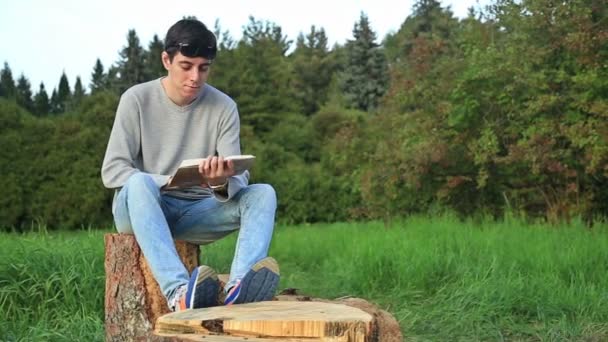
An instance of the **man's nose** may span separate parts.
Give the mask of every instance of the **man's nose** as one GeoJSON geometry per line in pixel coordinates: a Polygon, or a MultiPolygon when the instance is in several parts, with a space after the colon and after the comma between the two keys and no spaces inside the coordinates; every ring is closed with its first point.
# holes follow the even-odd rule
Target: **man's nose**
{"type": "Polygon", "coordinates": [[[192,68],[189,73],[189,78],[194,81],[198,81],[199,77],[199,72],[196,68],[192,68]]]}

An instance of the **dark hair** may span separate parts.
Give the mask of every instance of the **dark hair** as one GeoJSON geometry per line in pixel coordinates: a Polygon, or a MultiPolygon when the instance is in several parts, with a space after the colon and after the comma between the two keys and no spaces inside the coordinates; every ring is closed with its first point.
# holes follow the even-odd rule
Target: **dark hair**
{"type": "Polygon", "coordinates": [[[196,19],[182,19],[169,28],[164,41],[164,49],[169,55],[171,62],[178,51],[188,57],[202,57],[211,60],[215,58],[217,51],[217,45],[215,36],[203,23],[196,19]]]}

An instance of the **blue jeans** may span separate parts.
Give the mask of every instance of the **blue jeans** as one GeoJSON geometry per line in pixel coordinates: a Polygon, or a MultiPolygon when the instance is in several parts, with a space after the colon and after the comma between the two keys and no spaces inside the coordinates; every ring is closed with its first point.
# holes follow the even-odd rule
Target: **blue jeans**
{"type": "Polygon", "coordinates": [[[225,288],[229,288],[243,278],[253,264],[267,256],[273,231],[276,207],[276,195],[273,188],[266,184],[252,184],[238,192],[233,198],[226,202],[221,202],[213,197],[192,200],[176,198],[163,194],[150,176],[144,173],[138,173],[131,176],[116,197],[113,211],[115,223],[119,233],[133,233],[165,297],[169,299],[179,286],[187,284],[189,280],[189,273],[179,258],[174,245],[174,238],[200,244],[206,244],[217,240],[239,229],[234,258],[232,262],[229,280],[225,288]]]}

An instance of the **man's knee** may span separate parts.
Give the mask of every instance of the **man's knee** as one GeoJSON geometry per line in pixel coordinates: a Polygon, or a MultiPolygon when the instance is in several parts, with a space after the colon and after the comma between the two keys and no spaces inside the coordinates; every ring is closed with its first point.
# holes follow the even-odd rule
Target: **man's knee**
{"type": "Polygon", "coordinates": [[[276,192],[272,186],[268,184],[253,184],[249,186],[252,199],[253,199],[260,205],[267,208],[276,208],[277,202],[276,192]]]}
{"type": "Polygon", "coordinates": [[[128,188],[144,188],[151,187],[155,188],[157,187],[154,181],[151,176],[145,173],[139,172],[137,172],[130,176],[127,180],[124,186],[128,188]]]}

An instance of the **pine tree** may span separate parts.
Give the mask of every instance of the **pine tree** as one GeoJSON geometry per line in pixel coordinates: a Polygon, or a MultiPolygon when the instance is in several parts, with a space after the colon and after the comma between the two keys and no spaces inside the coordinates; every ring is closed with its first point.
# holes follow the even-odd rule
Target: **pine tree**
{"type": "Polygon", "coordinates": [[[237,44],[234,40],[230,34],[228,30],[223,31],[220,24],[219,19],[216,19],[214,26],[214,35],[216,36],[218,48],[219,51],[224,51],[233,50],[237,44]]]}
{"type": "Polygon", "coordinates": [[[41,81],[40,86],[38,93],[34,97],[34,114],[38,116],[45,116],[49,114],[51,109],[48,95],[45,89],[43,81],[42,83],[41,81]]]}
{"type": "Polygon", "coordinates": [[[121,93],[131,86],[146,80],[144,59],[146,54],[145,50],[140,46],[140,41],[134,29],[128,31],[127,40],[127,45],[119,52],[120,58],[118,62],[118,68],[120,83],[118,91],[121,93]]]}
{"type": "Polygon", "coordinates": [[[348,42],[346,48],[346,56],[347,58],[345,68],[341,76],[341,87],[344,93],[345,98],[349,107],[365,111],[371,111],[377,107],[380,99],[384,94],[388,86],[388,66],[385,55],[376,42],[376,34],[371,28],[367,16],[362,12],[360,18],[355,25],[353,31],[354,40],[348,42]]]}
{"type": "Polygon", "coordinates": [[[328,46],[328,40],[323,28],[318,29],[313,25],[310,32],[305,36],[301,33],[297,38],[295,51],[292,55],[293,60],[294,84],[295,96],[299,100],[302,112],[308,115],[316,112],[327,100],[328,90],[334,71],[334,64],[330,57],[328,46]]]}
{"type": "Polygon", "coordinates": [[[72,95],[68,80],[64,71],[61,76],[57,93],[56,98],[56,102],[57,106],[56,109],[56,113],[64,113],[67,109],[68,105],[71,100],[72,95]]]}
{"type": "Polygon", "coordinates": [[[82,82],[80,76],[77,76],[76,81],[74,88],[74,91],[71,102],[71,106],[72,108],[76,108],[81,102],[85,96],[86,95],[84,87],[82,86],[82,82]]]}
{"type": "Polygon", "coordinates": [[[32,97],[31,85],[29,81],[22,73],[17,81],[16,92],[16,99],[18,104],[29,111],[30,113],[34,111],[34,107],[32,97]]]}
{"type": "Polygon", "coordinates": [[[12,76],[11,70],[7,62],[4,62],[4,68],[0,72],[0,96],[7,98],[14,98],[16,95],[16,88],[14,80],[12,76]]]}
{"type": "Polygon", "coordinates": [[[423,50],[430,48],[436,51],[439,46],[445,52],[454,42],[453,37],[458,27],[458,21],[449,8],[442,8],[440,2],[436,0],[418,0],[413,6],[413,14],[405,20],[398,32],[390,34],[386,37],[385,44],[389,60],[392,61],[408,56],[414,48],[416,44],[423,44],[422,39],[431,42],[428,47],[420,48],[423,50]]]}
{"type": "Polygon", "coordinates": [[[233,65],[218,65],[226,78],[234,80],[227,84],[227,92],[232,95],[236,95],[243,117],[243,122],[252,126],[259,132],[270,130],[281,118],[278,113],[293,112],[298,112],[297,104],[292,101],[293,90],[290,84],[292,76],[287,58],[285,54],[291,43],[283,34],[281,27],[271,22],[254,20],[256,18],[250,17],[250,23],[244,28],[243,37],[238,45],[233,65]]]}
{"type": "Polygon", "coordinates": [[[152,41],[148,44],[148,49],[145,53],[145,79],[155,79],[162,76],[166,75],[166,71],[162,63],[161,56],[164,49],[164,45],[163,41],[159,39],[158,35],[154,34],[152,41]]]}
{"type": "Polygon", "coordinates": [[[104,89],[106,86],[106,76],[104,72],[104,68],[99,58],[96,61],[93,71],[91,75],[91,81],[90,86],[91,94],[95,93],[100,90],[104,89]]]}
{"type": "Polygon", "coordinates": [[[60,113],[60,103],[59,103],[56,89],[54,88],[51,95],[50,102],[50,109],[49,113],[52,114],[56,114],[60,113]]]}
{"type": "Polygon", "coordinates": [[[119,67],[113,65],[109,67],[107,74],[105,78],[105,89],[109,90],[116,93],[120,94],[122,89],[121,85],[121,81],[119,67]]]}

